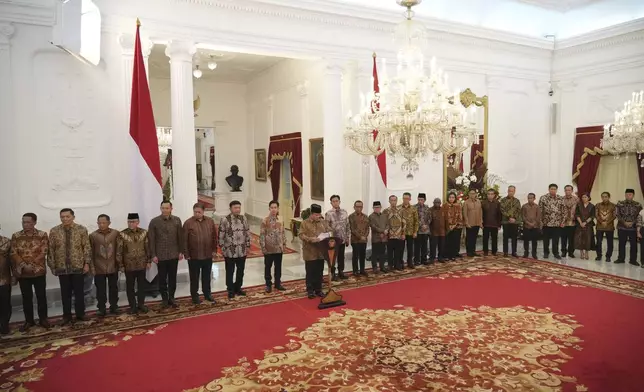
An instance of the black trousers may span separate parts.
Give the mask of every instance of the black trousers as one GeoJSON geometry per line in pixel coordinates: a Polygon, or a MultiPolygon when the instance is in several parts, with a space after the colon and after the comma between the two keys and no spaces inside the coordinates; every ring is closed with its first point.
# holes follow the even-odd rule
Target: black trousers
{"type": "Polygon", "coordinates": [[[11,299],[11,284],[0,286],[0,329],[6,328],[8,326],[11,316],[12,312],[11,299]]]}
{"type": "Polygon", "coordinates": [[[414,259],[416,264],[427,263],[429,234],[418,234],[414,246],[414,259]]]}
{"type": "Polygon", "coordinates": [[[336,262],[334,266],[334,271],[331,272],[335,273],[336,268],[338,274],[342,274],[344,272],[345,266],[345,256],[346,244],[342,243],[342,244],[337,243],[335,248],[336,252],[336,262]]]}
{"type": "MultiPolygon", "coordinates": [[[[607,243],[605,257],[610,259],[612,256],[614,244],[614,231],[603,231],[597,230],[596,235],[596,248],[597,256],[601,257],[603,248],[602,247],[603,238],[605,237],[607,243]]],[[[644,244],[644,242],[641,243],[644,244]]]]}
{"type": "Polygon", "coordinates": [[[486,255],[489,251],[489,242],[491,237],[491,244],[492,254],[495,255],[498,251],[498,233],[499,229],[496,227],[483,227],[483,251],[486,255]]]}
{"type": "Polygon", "coordinates": [[[437,258],[442,261],[445,257],[445,244],[446,236],[435,236],[431,235],[430,238],[430,253],[429,257],[430,261],[432,261],[437,258]]]}
{"type": "Polygon", "coordinates": [[[372,242],[372,253],[371,257],[372,267],[375,269],[378,265],[381,270],[384,268],[386,259],[387,259],[386,252],[386,243],[382,242],[372,242]]]}
{"type": "Polygon", "coordinates": [[[36,277],[22,278],[19,279],[19,284],[22,296],[23,310],[26,322],[33,324],[35,324],[33,306],[33,295],[35,290],[38,308],[38,316],[40,321],[46,321],[48,317],[48,313],[46,293],[46,275],[36,277]]]}
{"type": "Polygon", "coordinates": [[[198,260],[194,259],[188,260],[190,283],[190,291],[192,299],[198,298],[199,280],[201,280],[201,286],[204,297],[211,297],[211,281],[212,263],[212,258],[198,260]]]}
{"type": "Polygon", "coordinates": [[[160,260],[158,263],[158,280],[159,290],[163,301],[170,301],[174,300],[176,288],[177,275],[178,263],[178,259],[174,259],[170,260],[160,260]]]}
{"type": "Polygon", "coordinates": [[[94,283],[96,287],[97,307],[100,310],[105,310],[107,299],[107,291],[109,291],[109,301],[111,309],[118,309],[118,272],[110,274],[100,274],[94,276],[94,283]]]}
{"type": "Polygon", "coordinates": [[[562,255],[570,254],[574,253],[575,248],[574,247],[574,239],[576,228],[576,226],[566,226],[561,229],[561,249],[562,255]]]}
{"type": "Polygon", "coordinates": [[[446,238],[446,245],[445,258],[455,258],[459,257],[460,251],[460,239],[461,241],[462,228],[458,228],[452,230],[447,233],[446,238]]]}
{"type": "Polygon", "coordinates": [[[558,227],[552,227],[546,226],[542,228],[543,236],[543,241],[544,255],[547,256],[550,254],[550,243],[552,240],[552,249],[555,256],[559,256],[559,240],[561,233],[561,228],[557,226],[558,227]]]}
{"type": "Polygon", "coordinates": [[[630,255],[629,262],[636,262],[637,256],[637,230],[630,230],[618,229],[618,261],[625,261],[626,253],[626,243],[630,241],[630,255]]]}
{"type": "Polygon", "coordinates": [[[228,293],[237,293],[241,291],[243,284],[243,280],[244,276],[245,268],[246,257],[240,257],[238,258],[225,258],[226,285],[228,293]]]}
{"type": "Polygon", "coordinates": [[[531,253],[532,257],[536,258],[537,254],[537,240],[539,233],[539,229],[535,228],[530,228],[526,229],[524,228],[523,232],[524,254],[530,254],[530,249],[533,249],[531,253]],[[530,247],[531,243],[531,248],[530,247]]]}
{"type": "Polygon", "coordinates": [[[388,264],[390,269],[395,268],[402,268],[403,266],[404,242],[404,240],[398,239],[389,239],[387,243],[388,264]]]}
{"type": "Polygon", "coordinates": [[[72,296],[73,294],[76,317],[84,317],[85,313],[84,290],[84,274],[70,274],[66,275],[59,275],[59,281],[61,292],[61,298],[63,306],[63,319],[71,319],[72,315],[72,296]]]}
{"type": "Polygon", "coordinates": [[[410,235],[406,235],[405,238],[405,244],[407,255],[407,265],[411,267],[412,266],[414,265],[414,259],[413,261],[414,253],[414,245],[415,239],[410,235]]]}
{"type": "Polygon", "coordinates": [[[324,268],[324,260],[322,259],[315,260],[305,261],[306,285],[306,289],[309,294],[317,292],[322,291],[322,287],[324,268]]]}
{"type": "Polygon", "coordinates": [[[128,300],[129,307],[132,308],[142,307],[145,303],[146,289],[146,270],[140,270],[136,271],[125,271],[126,281],[126,292],[128,300]],[[136,295],[135,292],[135,283],[136,285],[136,295]]]}
{"type": "Polygon", "coordinates": [[[477,238],[480,228],[480,226],[471,226],[473,227],[466,228],[466,252],[468,256],[473,255],[475,254],[476,248],[476,242],[477,238]]]}
{"type": "Polygon", "coordinates": [[[362,273],[366,272],[365,271],[366,249],[367,243],[352,243],[352,269],[354,274],[358,272],[362,273]]]}
{"type": "Polygon", "coordinates": [[[283,253],[275,253],[273,254],[264,254],[265,273],[264,277],[265,277],[266,286],[271,288],[272,284],[272,277],[271,270],[274,264],[275,269],[274,280],[276,286],[281,286],[282,263],[283,253]]]}
{"type": "Polygon", "coordinates": [[[502,224],[503,228],[503,250],[504,254],[509,254],[509,242],[511,242],[512,252],[513,255],[517,253],[518,231],[518,224],[514,223],[502,224]]]}

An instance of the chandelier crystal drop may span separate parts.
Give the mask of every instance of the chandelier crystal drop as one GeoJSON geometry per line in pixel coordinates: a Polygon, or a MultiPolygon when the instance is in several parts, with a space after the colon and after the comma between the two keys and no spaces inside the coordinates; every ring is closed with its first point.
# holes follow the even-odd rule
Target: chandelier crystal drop
{"type": "MultiPolygon", "coordinates": [[[[631,99],[624,104],[624,108],[620,111],[615,112],[615,118],[614,123],[605,125],[603,138],[601,140],[600,146],[604,151],[617,157],[623,154],[631,153],[644,154],[644,90],[637,93],[632,93],[631,99]]],[[[644,160],[642,164],[644,168],[644,160]]]]}
{"type": "Polygon", "coordinates": [[[404,161],[401,166],[402,170],[410,173],[418,170],[419,166],[418,159],[423,159],[432,154],[460,154],[478,141],[479,131],[477,124],[476,106],[472,105],[469,111],[460,101],[460,89],[450,90],[447,74],[437,66],[435,57],[431,59],[427,73],[424,54],[428,41],[427,32],[422,23],[413,20],[414,13],[412,7],[419,4],[421,0],[397,0],[398,4],[406,8],[405,19],[395,28],[394,37],[398,50],[395,76],[390,78],[387,72],[387,61],[383,58],[379,71],[379,92],[360,93],[360,113],[355,115],[349,114],[345,134],[345,143],[358,154],[376,156],[386,151],[391,158],[402,157],[404,161]]]}
{"type": "Polygon", "coordinates": [[[202,77],[203,73],[199,68],[199,65],[196,65],[194,70],[193,71],[193,76],[198,79],[202,77]]]}

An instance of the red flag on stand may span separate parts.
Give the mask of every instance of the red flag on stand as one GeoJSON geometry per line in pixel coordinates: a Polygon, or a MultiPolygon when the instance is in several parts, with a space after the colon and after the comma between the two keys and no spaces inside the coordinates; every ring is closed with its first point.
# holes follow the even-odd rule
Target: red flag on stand
{"type": "Polygon", "coordinates": [[[131,99],[130,124],[129,134],[133,143],[132,150],[131,172],[133,177],[132,185],[134,189],[131,190],[136,201],[133,212],[139,213],[141,223],[146,227],[150,220],[158,214],[158,206],[163,199],[161,167],[157,135],[146,71],[143,57],[139,30],[141,25],[137,18],[137,27],[135,41],[131,99]]]}
{"type": "MultiPolygon", "coordinates": [[[[376,157],[377,166],[379,170],[383,182],[386,188],[387,186],[387,178],[386,157],[386,153],[384,150],[381,154],[376,157]]],[[[373,89],[376,94],[379,94],[379,84],[377,70],[376,58],[376,54],[374,52],[373,57],[373,89]]],[[[378,134],[378,131],[374,129],[373,133],[374,141],[378,134]]],[[[373,106],[372,108],[372,114],[374,111],[373,106]]]]}

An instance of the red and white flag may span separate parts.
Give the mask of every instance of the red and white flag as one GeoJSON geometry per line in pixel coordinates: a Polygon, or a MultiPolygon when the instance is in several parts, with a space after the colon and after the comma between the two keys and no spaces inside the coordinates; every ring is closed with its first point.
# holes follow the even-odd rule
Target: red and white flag
{"type": "MultiPolygon", "coordinates": [[[[384,185],[387,187],[387,172],[386,155],[386,151],[384,151],[376,157],[377,166],[381,176],[384,185]]],[[[376,55],[374,52],[373,57],[373,89],[376,94],[379,94],[379,85],[376,60],[376,55]]],[[[378,134],[378,130],[374,130],[373,133],[374,141],[378,134]]],[[[374,112],[374,108],[372,106],[372,113],[374,112]]]]}
{"type": "Polygon", "coordinates": [[[135,201],[132,212],[140,214],[141,227],[147,227],[151,219],[159,213],[159,205],[163,199],[162,188],[162,177],[158,142],[149,88],[141,46],[140,33],[140,23],[137,18],[137,26],[135,42],[130,119],[130,129],[129,129],[132,157],[130,161],[130,172],[132,176],[132,183],[131,196],[135,201]]]}

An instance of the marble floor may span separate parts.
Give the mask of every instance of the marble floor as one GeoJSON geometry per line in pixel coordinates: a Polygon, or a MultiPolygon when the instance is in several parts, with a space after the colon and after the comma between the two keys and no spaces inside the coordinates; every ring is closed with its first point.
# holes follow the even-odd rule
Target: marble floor
{"type": "MultiPolygon", "coordinates": [[[[590,260],[582,260],[578,258],[564,258],[558,261],[551,256],[547,261],[551,262],[632,279],[644,281],[644,268],[631,265],[627,263],[621,264],[607,263],[603,261],[594,261],[595,253],[590,251],[590,260]]],[[[287,287],[288,282],[305,278],[304,264],[299,253],[292,253],[283,256],[282,280],[287,287]]],[[[247,259],[244,280],[244,286],[264,285],[264,269],[263,258],[247,259]]],[[[224,263],[213,263],[212,276],[212,292],[225,291],[225,272],[224,263]]],[[[190,296],[189,283],[185,272],[178,280],[176,298],[190,296]]],[[[62,315],[62,308],[60,303],[52,303],[49,309],[49,317],[62,315]]],[[[11,322],[23,321],[24,317],[21,306],[16,306],[13,311],[11,322]]],[[[287,231],[288,246],[296,250],[300,249],[299,240],[291,241],[291,234],[287,231]]],[[[119,305],[127,307],[127,299],[124,292],[119,292],[119,305]]],[[[347,253],[345,270],[351,271],[350,253],[347,253]]],[[[251,225],[251,231],[258,233],[260,228],[256,225],[251,225]]],[[[542,244],[539,244],[538,257],[543,258],[542,244]]],[[[522,254],[523,246],[520,241],[518,254],[522,254]]],[[[88,311],[96,310],[95,305],[88,306],[88,311]]],[[[617,244],[615,242],[615,251],[612,260],[616,259],[617,244]]],[[[480,243],[477,249],[481,249],[480,243]]],[[[578,250],[576,256],[580,255],[578,250]]],[[[17,287],[13,290],[19,291],[17,287]]],[[[501,249],[501,242],[498,247],[501,249]]],[[[120,276],[123,281],[124,276],[120,276]]]]}

